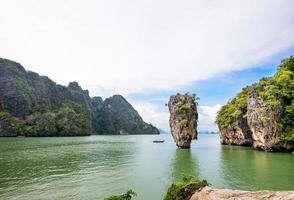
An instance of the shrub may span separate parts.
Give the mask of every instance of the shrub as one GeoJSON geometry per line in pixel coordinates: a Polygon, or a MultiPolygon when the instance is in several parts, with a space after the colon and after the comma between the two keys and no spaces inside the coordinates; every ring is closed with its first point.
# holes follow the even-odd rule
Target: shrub
{"type": "Polygon", "coordinates": [[[131,200],[135,195],[136,197],[136,193],[132,190],[128,190],[125,194],[114,196],[116,195],[113,195],[109,197],[104,199],[105,200],[131,200]]]}
{"type": "Polygon", "coordinates": [[[285,134],[277,136],[277,142],[279,142],[284,148],[289,149],[293,149],[294,147],[294,132],[290,134],[285,134]]]}
{"type": "Polygon", "coordinates": [[[235,98],[230,101],[219,110],[216,119],[216,123],[220,126],[224,128],[228,127],[228,126],[233,124],[236,120],[236,117],[240,114],[246,113],[247,109],[247,100],[248,92],[247,88],[244,88],[235,98]]]}
{"type": "Polygon", "coordinates": [[[188,107],[185,103],[186,102],[180,101],[176,104],[177,111],[180,113],[184,113],[188,112],[189,108],[188,107]]]}
{"type": "Polygon", "coordinates": [[[2,131],[7,131],[11,132],[16,135],[18,135],[20,129],[23,125],[22,121],[14,117],[8,113],[4,112],[0,112],[0,121],[2,121],[2,125],[0,127],[0,135],[2,131]]]}
{"type": "Polygon", "coordinates": [[[166,194],[164,198],[164,200],[185,200],[190,198],[195,192],[197,190],[204,187],[209,185],[209,183],[205,180],[201,180],[197,179],[192,176],[183,176],[183,178],[181,182],[177,182],[172,184],[168,189],[166,194]]]}
{"type": "Polygon", "coordinates": [[[181,119],[180,123],[182,127],[183,125],[185,128],[188,124],[188,120],[186,119],[181,119]]]}
{"type": "Polygon", "coordinates": [[[60,135],[64,136],[85,135],[89,135],[91,131],[90,117],[89,116],[88,110],[85,110],[84,107],[76,103],[72,102],[68,102],[64,103],[60,109],[56,112],[56,118],[55,116],[56,123],[56,127],[60,135]]]}
{"type": "Polygon", "coordinates": [[[199,105],[198,102],[200,100],[199,96],[198,98],[196,93],[192,93],[191,98],[192,96],[193,101],[195,102],[197,106],[199,105]]]}

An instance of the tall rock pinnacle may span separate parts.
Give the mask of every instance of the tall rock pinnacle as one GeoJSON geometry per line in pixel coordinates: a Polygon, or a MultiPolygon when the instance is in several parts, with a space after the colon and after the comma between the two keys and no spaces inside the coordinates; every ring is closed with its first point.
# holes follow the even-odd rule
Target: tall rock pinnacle
{"type": "Polygon", "coordinates": [[[176,144],[178,148],[190,148],[191,140],[196,139],[198,134],[197,130],[197,126],[198,114],[196,105],[195,101],[195,97],[185,94],[187,95],[176,94],[178,95],[172,96],[171,96],[169,101],[168,104],[170,115],[169,123],[171,129],[171,133],[176,144]]]}

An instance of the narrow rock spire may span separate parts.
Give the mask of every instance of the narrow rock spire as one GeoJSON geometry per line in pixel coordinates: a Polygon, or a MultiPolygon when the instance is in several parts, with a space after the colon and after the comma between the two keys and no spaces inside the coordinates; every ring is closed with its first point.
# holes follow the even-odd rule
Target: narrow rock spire
{"type": "Polygon", "coordinates": [[[198,134],[197,130],[197,126],[198,114],[195,99],[191,96],[187,94],[184,95],[178,94],[174,96],[171,96],[169,101],[168,104],[170,115],[169,123],[171,129],[171,133],[176,144],[178,148],[190,148],[191,140],[196,139],[198,134]]]}

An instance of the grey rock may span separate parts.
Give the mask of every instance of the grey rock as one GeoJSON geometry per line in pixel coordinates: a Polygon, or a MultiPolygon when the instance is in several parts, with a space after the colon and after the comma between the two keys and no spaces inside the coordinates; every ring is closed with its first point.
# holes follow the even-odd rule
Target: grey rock
{"type": "Polygon", "coordinates": [[[282,100],[279,100],[279,105],[274,108],[272,108],[265,103],[262,99],[258,97],[258,93],[254,89],[250,89],[249,94],[247,100],[247,117],[248,125],[252,133],[253,143],[253,147],[264,150],[268,151],[272,151],[280,147],[276,143],[275,139],[277,134],[277,122],[283,111],[283,105],[282,100]]]}
{"type": "Polygon", "coordinates": [[[168,104],[170,115],[169,123],[171,129],[171,133],[176,144],[179,148],[190,148],[191,140],[196,139],[198,134],[197,130],[197,126],[198,114],[196,104],[191,96],[187,95],[182,95],[178,94],[174,96],[171,96],[169,101],[168,104]]]}
{"type": "Polygon", "coordinates": [[[294,191],[245,191],[226,189],[215,189],[208,187],[204,187],[195,192],[193,196],[189,199],[192,200],[293,200],[294,198],[294,191]]]}
{"type": "Polygon", "coordinates": [[[222,144],[237,145],[247,146],[251,146],[253,142],[252,135],[251,131],[248,125],[246,116],[240,110],[237,117],[237,120],[231,125],[225,128],[223,128],[220,126],[219,125],[220,133],[220,139],[222,144]]]}

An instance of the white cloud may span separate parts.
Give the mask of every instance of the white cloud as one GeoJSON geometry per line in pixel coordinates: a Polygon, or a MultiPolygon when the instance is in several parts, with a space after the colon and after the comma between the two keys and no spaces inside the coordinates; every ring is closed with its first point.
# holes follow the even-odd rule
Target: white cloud
{"type": "Polygon", "coordinates": [[[294,47],[294,0],[243,0],[209,1],[205,0],[191,1],[151,0],[132,0],[128,1],[114,0],[50,0],[45,1],[33,0],[0,0],[0,56],[21,62],[26,68],[48,76],[59,83],[65,84],[73,80],[77,81],[85,88],[90,88],[91,95],[98,95],[107,96],[114,93],[128,94],[135,92],[144,92],[156,90],[171,89],[181,86],[185,86],[194,81],[204,79],[215,76],[221,73],[248,68],[265,62],[276,54],[294,47]]]}
{"type": "Polygon", "coordinates": [[[162,129],[165,130],[169,130],[169,113],[167,112],[160,111],[158,107],[155,105],[144,101],[138,102],[134,101],[136,102],[132,102],[133,107],[136,109],[145,122],[150,123],[151,123],[157,127],[162,129]]]}
{"type": "Polygon", "coordinates": [[[198,130],[203,131],[218,131],[218,128],[216,124],[214,123],[216,118],[217,112],[220,110],[221,106],[220,104],[217,104],[213,106],[199,106],[199,111],[198,109],[199,115],[199,123],[198,130]]]}

